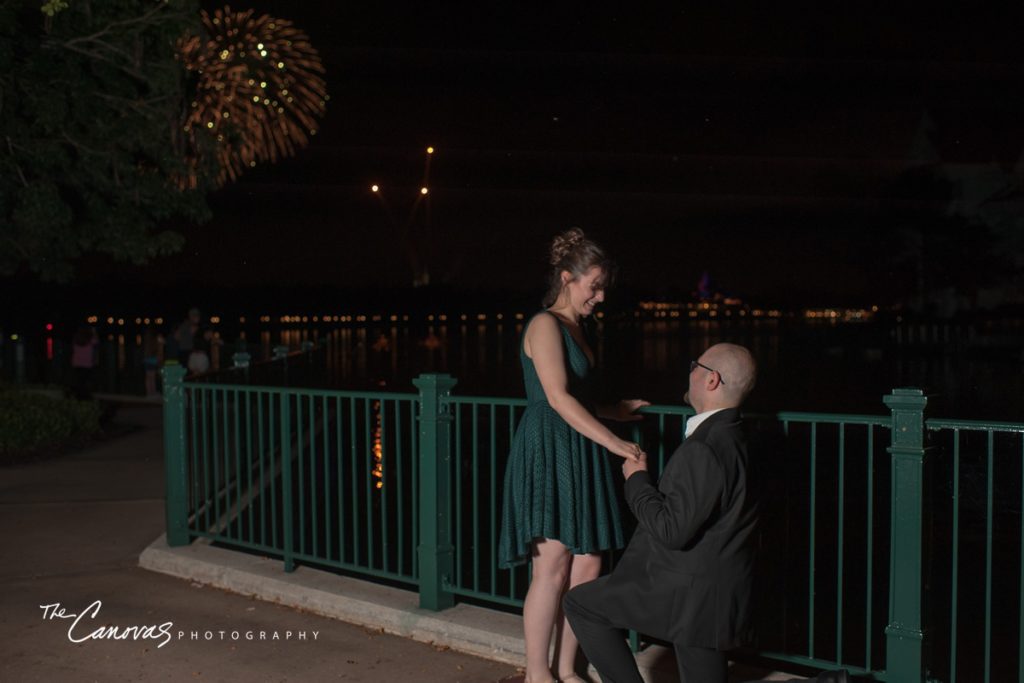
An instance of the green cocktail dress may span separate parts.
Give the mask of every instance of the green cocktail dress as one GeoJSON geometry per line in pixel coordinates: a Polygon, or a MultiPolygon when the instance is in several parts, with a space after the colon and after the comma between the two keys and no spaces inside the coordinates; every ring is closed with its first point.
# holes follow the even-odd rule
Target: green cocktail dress
{"type": "MultiPolygon", "coordinates": [[[[528,404],[515,431],[506,468],[498,558],[500,567],[510,568],[529,561],[533,539],[557,539],[576,555],[623,547],[623,534],[611,466],[612,457],[605,448],[578,433],[549,404],[532,360],[526,355],[521,342],[520,355],[528,404]]],[[[586,354],[560,320],[569,393],[589,410],[594,411],[594,376],[586,354]]]]}

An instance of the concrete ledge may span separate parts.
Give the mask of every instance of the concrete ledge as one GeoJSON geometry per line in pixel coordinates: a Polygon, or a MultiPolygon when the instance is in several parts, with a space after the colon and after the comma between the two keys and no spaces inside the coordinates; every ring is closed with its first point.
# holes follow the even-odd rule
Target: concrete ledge
{"type": "Polygon", "coordinates": [[[347,577],[299,565],[293,573],[284,573],[282,561],[213,547],[198,541],[188,546],[169,547],[163,534],[142,552],[138,565],[145,569],[304,610],[419,641],[447,647],[486,658],[515,665],[522,663],[524,655],[521,618],[517,615],[461,604],[441,612],[420,609],[416,593],[347,577]]]}
{"type": "MultiPolygon", "coordinates": [[[[363,581],[299,565],[293,573],[284,572],[282,561],[213,547],[203,540],[181,547],[168,547],[165,535],[161,535],[141,553],[138,566],[148,570],[315,613],[392,634],[513,665],[522,665],[525,659],[521,616],[464,604],[439,612],[418,608],[418,595],[414,592],[363,581]]],[[[678,680],[673,652],[663,647],[650,646],[637,655],[638,665],[647,683],[665,683],[678,680]]],[[[729,680],[744,681],[759,678],[781,681],[781,674],[737,666],[729,680]]],[[[600,680],[591,667],[591,678],[600,680]]]]}

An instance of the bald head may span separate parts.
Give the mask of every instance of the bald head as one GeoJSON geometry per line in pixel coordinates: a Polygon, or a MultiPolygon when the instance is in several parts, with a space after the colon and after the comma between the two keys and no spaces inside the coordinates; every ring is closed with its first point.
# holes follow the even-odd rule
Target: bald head
{"type": "Polygon", "coordinates": [[[700,412],[713,409],[737,407],[742,404],[755,385],[756,375],[756,363],[750,351],[742,346],[729,343],[721,343],[708,348],[698,361],[704,366],[713,369],[714,373],[706,372],[700,377],[691,376],[688,397],[692,405],[700,412]]]}

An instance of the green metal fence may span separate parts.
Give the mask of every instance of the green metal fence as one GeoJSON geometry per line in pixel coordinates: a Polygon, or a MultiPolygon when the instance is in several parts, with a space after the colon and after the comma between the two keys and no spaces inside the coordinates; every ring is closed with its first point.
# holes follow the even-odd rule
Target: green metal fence
{"type": "Polygon", "coordinates": [[[844,667],[855,673],[884,680],[885,643],[884,592],[890,567],[879,561],[888,532],[887,498],[878,495],[889,479],[884,469],[891,417],[783,412],[770,415],[748,415],[752,424],[752,475],[763,483],[761,511],[759,591],[763,593],[759,611],[760,654],[769,658],[820,668],[844,667]]]}
{"type": "Polygon", "coordinates": [[[935,484],[936,494],[928,509],[935,527],[948,532],[931,540],[929,575],[933,586],[930,597],[933,648],[932,669],[941,679],[953,683],[960,681],[1024,681],[1024,527],[1021,523],[1021,512],[1024,505],[1024,425],[1012,423],[927,419],[929,458],[935,471],[929,473],[935,484]]]}
{"type": "MultiPolygon", "coordinates": [[[[898,389],[883,398],[890,414],[877,416],[798,413],[751,415],[753,446],[767,488],[762,506],[763,593],[776,601],[762,610],[760,656],[820,668],[842,666],[873,680],[917,683],[937,674],[942,680],[981,680],[968,662],[984,662],[984,680],[998,680],[1012,658],[1016,680],[1024,682],[1024,604],[1024,533],[1020,521],[1024,425],[925,419],[926,396],[916,389],[898,389]],[[988,521],[979,538],[986,554],[984,614],[967,616],[965,596],[964,545],[974,544],[974,512],[964,512],[964,466],[986,463],[987,491],[977,492],[988,521]],[[996,541],[1016,533],[1012,582],[997,562],[1005,550],[996,541]],[[942,557],[952,577],[936,596],[935,557],[942,557]],[[1016,608],[1012,638],[999,625],[1007,604],[1016,608]],[[979,454],[966,435],[978,433],[987,440],[979,454]],[[975,654],[975,634],[984,631],[984,648],[975,654]],[[1001,489],[997,466],[1013,475],[1001,489]],[[1009,485],[1017,503],[1003,510],[1009,485]],[[952,505],[943,497],[941,482],[949,482],[952,505]],[[949,610],[927,610],[934,602],[951,605],[949,610]],[[1000,443],[1015,438],[1006,454],[1000,443]]],[[[453,605],[457,597],[503,606],[520,606],[528,583],[528,568],[506,571],[496,565],[502,479],[507,451],[525,400],[451,395],[457,380],[446,375],[423,375],[414,381],[418,394],[337,391],[259,386],[224,381],[184,382],[182,369],[170,365],[164,369],[168,542],[178,546],[202,537],[236,549],[280,557],[289,572],[300,562],[389,581],[419,590],[421,607],[438,610],[453,605]]],[[[644,445],[657,472],[681,440],[690,408],[653,405],[643,410],[646,420],[626,426],[644,445]]]]}
{"type": "Polygon", "coordinates": [[[250,386],[242,384],[182,383],[182,369],[170,366],[165,371],[165,420],[168,473],[168,540],[173,545],[201,537],[237,549],[282,557],[286,571],[293,571],[297,562],[326,566],[413,585],[420,581],[416,551],[419,514],[419,396],[412,394],[384,394],[250,386]]]}
{"type": "Polygon", "coordinates": [[[521,606],[528,580],[527,567],[521,567],[511,571],[498,568],[497,561],[504,465],[518,418],[527,404],[525,400],[457,396],[451,398],[450,404],[454,415],[453,428],[454,439],[452,477],[453,493],[450,519],[455,546],[455,572],[450,590],[454,594],[504,605],[521,606]]]}

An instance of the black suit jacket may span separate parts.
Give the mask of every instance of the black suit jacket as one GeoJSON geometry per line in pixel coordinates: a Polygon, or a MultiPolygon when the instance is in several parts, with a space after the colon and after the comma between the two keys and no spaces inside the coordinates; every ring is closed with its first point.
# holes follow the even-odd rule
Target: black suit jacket
{"type": "Polygon", "coordinates": [[[600,595],[601,611],[623,626],[685,646],[727,649],[740,645],[748,638],[754,559],[754,533],[757,521],[757,505],[747,486],[747,447],[738,409],[727,409],[709,416],[670,458],[655,488],[647,472],[637,472],[625,482],[625,497],[639,524],[615,570],[601,581],[604,585],[590,596],[600,595]]]}

